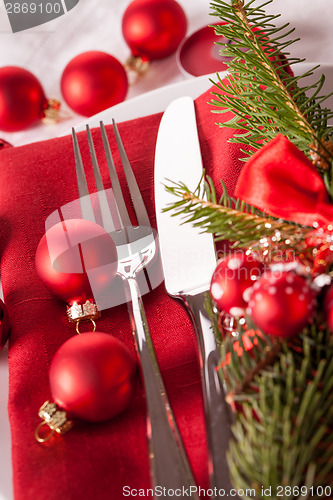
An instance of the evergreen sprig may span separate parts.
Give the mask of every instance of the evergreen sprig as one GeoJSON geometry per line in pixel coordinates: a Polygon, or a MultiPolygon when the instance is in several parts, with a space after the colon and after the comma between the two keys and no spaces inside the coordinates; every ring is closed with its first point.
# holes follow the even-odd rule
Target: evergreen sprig
{"type": "MultiPolygon", "coordinates": [[[[215,27],[216,34],[223,36],[230,42],[226,44],[215,42],[224,46],[222,54],[231,58],[225,82],[220,77],[215,84],[218,90],[210,103],[219,108],[212,112],[219,113],[233,112],[234,117],[220,125],[244,131],[232,137],[231,142],[241,143],[248,146],[252,152],[274,137],[279,132],[289,138],[297,147],[308,155],[312,154],[319,170],[332,170],[333,150],[331,142],[333,127],[328,125],[328,121],[333,117],[333,112],[322,106],[329,96],[322,96],[321,92],[325,79],[323,74],[316,83],[300,87],[302,79],[314,73],[315,67],[300,76],[293,76],[289,68],[305,59],[291,58],[287,50],[297,39],[289,39],[294,30],[289,28],[289,23],[277,28],[273,23],[280,15],[267,15],[263,9],[274,0],[269,0],[259,6],[254,5],[256,0],[251,0],[246,3],[241,0],[231,0],[231,4],[221,0],[217,0],[210,4],[213,10],[212,15],[217,16],[226,23],[215,27]]],[[[245,153],[249,154],[248,148],[245,153]]]]}
{"type": "MultiPolygon", "coordinates": [[[[333,494],[332,484],[333,476],[333,337],[326,327],[313,324],[291,340],[274,339],[254,330],[245,330],[240,326],[236,337],[226,336],[221,343],[221,353],[220,374],[228,389],[227,399],[232,406],[237,416],[233,431],[235,440],[231,442],[228,454],[231,478],[235,487],[249,493],[242,498],[272,499],[321,498],[333,494]]],[[[219,330],[217,313],[211,300],[207,300],[206,306],[217,334],[219,330]]]]}
{"type": "MultiPolygon", "coordinates": [[[[302,355],[286,342],[282,345],[282,350],[273,364],[260,371],[254,376],[251,387],[245,392],[239,394],[236,401],[243,406],[233,430],[236,440],[231,443],[228,457],[232,479],[238,487],[249,488],[253,486],[256,490],[256,498],[267,498],[263,491],[271,491],[270,498],[320,498],[323,494],[321,488],[326,489],[326,497],[331,495],[327,488],[332,487],[333,473],[333,407],[333,352],[330,332],[326,331],[322,339],[318,339],[318,331],[314,327],[312,333],[307,332],[302,335],[302,355]]],[[[233,359],[232,373],[243,371],[248,374],[247,363],[254,362],[253,356],[258,356],[259,348],[257,352],[247,351],[237,360],[233,359]]]]}
{"type": "Polygon", "coordinates": [[[305,243],[305,238],[313,229],[280,220],[264,214],[240,201],[228,196],[223,184],[223,193],[218,201],[216,197],[216,191],[209,178],[203,189],[197,188],[193,193],[182,183],[176,183],[166,186],[166,190],[181,199],[173,204],[165,208],[164,211],[172,211],[171,216],[182,215],[183,223],[192,223],[193,226],[202,228],[203,232],[214,233],[215,241],[228,240],[231,244],[231,248],[246,248],[256,252],[261,252],[265,257],[265,251],[269,249],[269,256],[273,258],[275,252],[291,250],[298,254],[307,252],[307,247],[305,243]]]}

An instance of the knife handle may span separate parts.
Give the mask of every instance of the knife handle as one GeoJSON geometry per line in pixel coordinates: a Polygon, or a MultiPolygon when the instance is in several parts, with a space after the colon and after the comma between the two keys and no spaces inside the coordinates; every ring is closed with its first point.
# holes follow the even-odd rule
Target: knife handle
{"type": "Polygon", "coordinates": [[[182,294],[181,298],[184,302],[186,306],[194,325],[198,341],[203,390],[203,394],[207,436],[208,443],[209,471],[211,482],[211,488],[216,488],[217,494],[216,498],[221,498],[230,492],[233,487],[230,481],[229,473],[229,469],[226,458],[226,453],[231,435],[231,430],[232,416],[229,405],[226,403],[222,381],[216,369],[219,363],[220,358],[220,354],[211,325],[211,321],[204,307],[205,298],[207,291],[192,295],[188,294],[182,294]],[[221,493],[225,490],[225,494],[221,493]],[[220,495],[217,493],[221,491],[220,495]]]}
{"type": "Polygon", "coordinates": [[[149,451],[151,478],[154,486],[174,490],[187,491],[186,497],[199,500],[198,491],[173,413],[169,403],[168,398],[159,367],[152,341],[141,296],[136,280],[132,278],[127,278],[131,299],[128,303],[129,313],[132,329],[136,342],[136,346],[141,365],[141,372],[144,384],[148,411],[147,418],[147,435],[149,451]]]}

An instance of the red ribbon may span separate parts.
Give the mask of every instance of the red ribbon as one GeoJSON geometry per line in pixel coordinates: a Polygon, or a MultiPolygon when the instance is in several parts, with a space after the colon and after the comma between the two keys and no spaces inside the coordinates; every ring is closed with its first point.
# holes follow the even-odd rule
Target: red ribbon
{"type": "Polygon", "coordinates": [[[269,215],[308,226],[317,223],[321,226],[326,225],[333,221],[333,205],[330,201],[323,181],[320,175],[312,164],[307,158],[295,145],[279,133],[276,137],[254,154],[244,166],[238,180],[235,191],[236,196],[249,204],[258,208],[269,215]]]}

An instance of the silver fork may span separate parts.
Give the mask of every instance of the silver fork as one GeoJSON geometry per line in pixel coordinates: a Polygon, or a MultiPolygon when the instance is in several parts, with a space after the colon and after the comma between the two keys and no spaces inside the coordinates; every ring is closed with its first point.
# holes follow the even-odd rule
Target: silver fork
{"type": "MultiPolygon", "coordinates": [[[[129,298],[128,307],[130,321],[136,344],[146,396],[147,410],[147,437],[152,485],[173,489],[190,492],[189,497],[198,500],[197,488],[193,476],[166,392],[154,349],[137,280],[138,273],[149,264],[156,255],[157,247],[156,239],[139,189],[123,145],[117,126],[113,119],[113,127],[120,157],[139,226],[133,226],[130,220],[116,171],[106,131],[101,121],[100,128],[114,196],[121,221],[121,229],[115,232],[114,228],[117,224],[108,203],[89,126],[86,126],[87,136],[93,168],[103,226],[110,234],[116,244],[118,253],[118,274],[128,285],[129,298]]],[[[84,169],[76,134],[73,128],[72,133],[82,218],[95,221],[94,212],[90,200],[84,169]]]]}

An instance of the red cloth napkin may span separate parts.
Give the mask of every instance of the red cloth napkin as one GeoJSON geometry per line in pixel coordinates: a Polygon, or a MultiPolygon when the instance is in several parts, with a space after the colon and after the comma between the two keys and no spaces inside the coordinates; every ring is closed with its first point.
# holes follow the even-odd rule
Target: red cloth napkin
{"type": "MultiPolygon", "coordinates": [[[[76,423],[75,427],[62,437],[57,436],[43,445],[35,441],[34,432],[40,421],[37,412],[42,403],[51,397],[48,381],[48,369],[53,356],[61,344],[76,333],[74,327],[67,322],[64,303],[56,299],[43,286],[36,275],[34,261],[37,245],[45,230],[44,224],[48,215],[58,208],[78,197],[72,142],[70,136],[14,148],[5,148],[0,154],[0,237],[1,273],[5,300],[12,324],[9,353],[9,416],[11,424],[15,498],[19,500],[79,500],[123,499],[123,488],[137,489],[150,487],[145,432],[145,406],[140,383],[130,408],[120,416],[105,424],[76,423]]],[[[143,298],[154,344],[170,399],[198,485],[204,488],[208,488],[207,455],[199,369],[195,336],[188,316],[180,303],[168,297],[163,284],[143,298]]],[[[231,195],[241,167],[239,147],[226,143],[232,131],[218,128],[214,122],[227,119],[227,115],[213,115],[207,102],[211,97],[208,91],[196,100],[197,119],[204,166],[217,185],[222,177],[231,195]]],[[[153,180],[154,151],[161,113],[120,124],[119,129],[152,222],[155,228],[153,180]]],[[[126,304],[103,312],[102,317],[98,322],[98,330],[113,335],[125,343],[135,355],[126,304]]],[[[88,146],[83,134],[79,134],[83,160],[89,162],[88,146]]],[[[102,152],[102,143],[97,129],[93,133],[97,150],[102,152]]],[[[114,156],[121,183],[125,185],[118,155],[114,156]]],[[[108,127],[112,150],[116,150],[112,129],[108,127]]],[[[93,186],[92,170],[88,181],[93,186]]],[[[108,178],[104,164],[103,177],[108,178]]]]}

